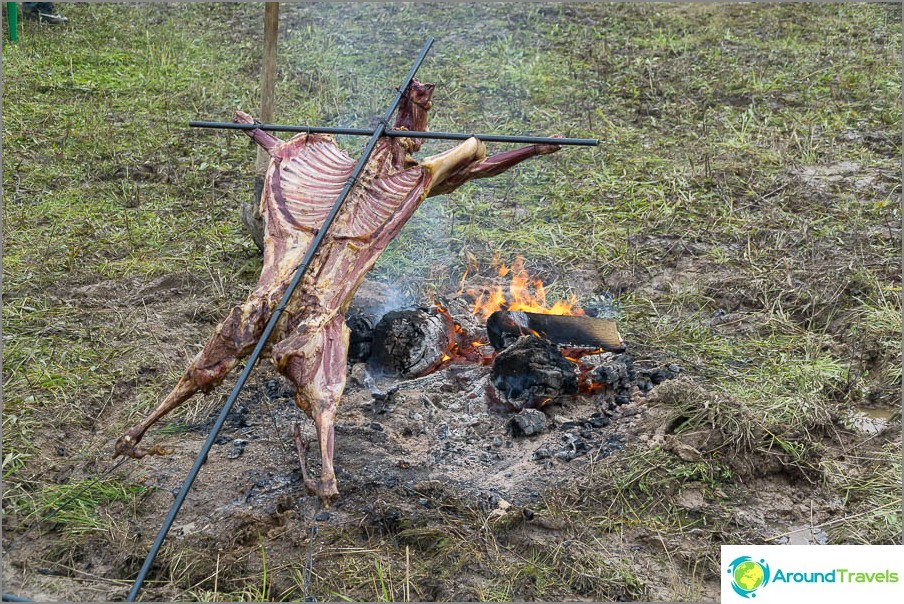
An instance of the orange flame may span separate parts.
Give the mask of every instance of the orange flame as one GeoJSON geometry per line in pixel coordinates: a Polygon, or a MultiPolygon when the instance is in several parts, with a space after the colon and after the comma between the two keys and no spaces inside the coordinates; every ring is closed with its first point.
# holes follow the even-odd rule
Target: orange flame
{"type": "Polygon", "coordinates": [[[547,303],[544,285],[540,279],[530,277],[524,266],[524,260],[519,255],[510,268],[495,258],[493,264],[497,269],[497,277],[505,277],[511,274],[511,279],[506,292],[501,285],[493,289],[484,288],[481,292],[470,287],[465,291],[474,298],[473,313],[480,316],[485,320],[495,311],[502,309],[565,315],[583,315],[576,298],[572,296],[565,300],[556,301],[551,307],[547,303]]]}

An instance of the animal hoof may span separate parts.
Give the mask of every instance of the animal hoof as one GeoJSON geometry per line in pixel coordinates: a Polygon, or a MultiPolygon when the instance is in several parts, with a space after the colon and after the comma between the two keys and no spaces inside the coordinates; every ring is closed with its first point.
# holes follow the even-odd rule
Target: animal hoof
{"type": "Polygon", "coordinates": [[[318,488],[318,484],[314,480],[310,479],[304,479],[304,484],[307,491],[309,495],[318,495],[319,493],[318,488]]]}
{"type": "Polygon", "coordinates": [[[139,458],[135,449],[136,442],[135,444],[131,436],[122,436],[115,442],[113,458],[115,459],[121,455],[134,458],[139,458]]]}
{"type": "Polygon", "coordinates": [[[335,479],[327,481],[324,481],[319,484],[316,493],[320,499],[324,508],[329,508],[330,504],[336,500],[339,494],[335,479]]]}
{"type": "Polygon", "coordinates": [[[156,455],[161,456],[170,454],[174,451],[158,444],[148,448],[138,447],[130,436],[123,436],[116,441],[113,458],[123,455],[135,459],[140,459],[148,455],[156,455]]]}

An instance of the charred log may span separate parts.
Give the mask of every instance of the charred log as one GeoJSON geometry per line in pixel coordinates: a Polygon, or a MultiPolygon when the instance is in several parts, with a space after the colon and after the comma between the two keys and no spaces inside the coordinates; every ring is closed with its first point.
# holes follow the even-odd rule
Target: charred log
{"type": "Polygon", "coordinates": [[[493,364],[492,381],[495,388],[508,404],[515,409],[529,408],[539,408],[553,401],[563,395],[573,395],[578,393],[578,383],[575,364],[569,361],[562,355],[557,346],[547,340],[530,335],[523,336],[497,356],[493,364]]]}
{"type": "Polygon", "coordinates": [[[500,310],[492,314],[487,321],[487,331],[491,344],[498,350],[505,348],[515,339],[523,335],[532,334],[549,340],[553,343],[593,349],[600,349],[612,352],[623,352],[626,347],[613,320],[587,316],[560,315],[519,311],[500,310]]]}
{"type": "Polygon", "coordinates": [[[389,286],[379,282],[370,280],[364,280],[358,289],[345,316],[347,325],[350,330],[348,357],[349,361],[367,361],[371,355],[374,328],[388,310],[404,306],[408,303],[398,292],[389,286]]]}
{"type": "Polygon", "coordinates": [[[369,359],[371,355],[373,336],[373,331],[375,326],[373,317],[366,314],[358,310],[351,310],[346,316],[346,324],[350,331],[348,355],[348,360],[353,362],[358,361],[365,361],[369,359]]]}
{"type": "Polygon", "coordinates": [[[454,341],[454,324],[450,316],[436,308],[418,308],[388,312],[374,328],[371,355],[371,362],[381,369],[409,378],[425,375],[439,367],[454,341]]]}

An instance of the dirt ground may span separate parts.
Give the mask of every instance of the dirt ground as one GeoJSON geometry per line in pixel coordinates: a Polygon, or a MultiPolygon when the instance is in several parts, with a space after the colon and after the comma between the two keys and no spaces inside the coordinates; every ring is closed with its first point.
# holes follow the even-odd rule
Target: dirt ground
{"type": "MultiPolygon", "coordinates": [[[[549,502],[594,483],[595,475],[631,473],[635,457],[666,451],[666,457],[694,462],[727,446],[717,421],[682,433],[676,424],[688,420],[687,399],[705,406],[718,403],[718,395],[706,392],[691,370],[644,392],[633,383],[629,404],[614,405],[605,394],[564,397],[545,408],[543,432],[527,436],[512,430],[512,413],[492,404],[490,366],[458,358],[430,375],[410,380],[385,375],[364,363],[353,363],[336,430],[336,461],[341,497],[328,511],[305,492],[292,439],[293,424],[303,422],[307,440],[314,440],[313,425],[295,408],[293,388],[264,361],[235,405],[167,539],[161,558],[175,566],[178,580],[192,581],[222,573],[233,577],[260,571],[262,542],[266,541],[266,560],[272,569],[295,569],[270,580],[267,597],[288,594],[299,600],[305,582],[298,580],[308,553],[313,559],[310,594],[317,594],[317,572],[344,551],[363,551],[372,536],[389,536],[399,546],[427,548],[460,521],[500,528],[507,544],[555,543],[567,548],[572,521],[549,502]],[[632,454],[621,468],[626,448],[632,454]]],[[[143,491],[128,510],[120,501],[105,505],[101,515],[113,519],[105,534],[93,536],[73,549],[61,550],[52,533],[17,544],[4,558],[5,590],[26,591],[35,599],[116,600],[125,597],[129,583],[105,578],[132,575],[142,560],[145,544],[155,533],[219,411],[210,401],[186,419],[165,422],[145,439],[174,449],[171,455],[128,462],[114,473],[143,491]],[[33,561],[48,560],[48,570],[33,561]],[[72,574],[61,577],[60,566],[72,574]]],[[[721,515],[734,533],[753,543],[826,543],[829,535],[821,528],[836,518],[843,503],[827,497],[817,478],[776,453],[742,449],[724,457],[743,487],[744,498],[728,510],[716,511],[710,480],[689,481],[667,494],[670,506],[689,516],[721,515]]],[[[614,580],[603,593],[614,598],[670,599],[678,592],[704,602],[719,600],[718,574],[710,566],[718,559],[718,544],[706,530],[692,529],[679,538],[653,534],[626,519],[624,528],[597,546],[635,576],[668,576],[680,584],[638,586],[614,580]],[[699,569],[688,578],[685,568],[699,569]]],[[[117,305],[126,324],[138,319],[149,332],[167,333],[166,340],[150,350],[147,373],[154,373],[151,358],[171,354],[198,336],[184,322],[201,304],[207,287],[196,277],[175,275],[144,282],[102,282],[57,293],[85,308],[117,305]]],[[[863,443],[888,435],[889,424],[880,411],[856,425],[824,417],[825,457],[842,456],[847,446],[868,452],[863,443]]],[[[486,578],[479,567],[464,569],[452,584],[423,577],[417,583],[415,599],[467,599],[482,596],[479,586],[486,578]]],[[[110,465],[102,456],[62,468],[59,483],[83,472],[87,477],[110,465]]],[[[144,598],[158,600],[185,596],[171,585],[154,586],[163,577],[152,572],[144,598]]],[[[116,386],[115,395],[127,405],[142,385],[139,378],[116,386]]],[[[65,435],[39,436],[39,447],[64,449],[65,435]]],[[[639,366],[651,367],[675,363],[674,358],[638,358],[639,366]]],[[[315,446],[307,459],[315,473],[320,469],[315,446]]],[[[223,401],[227,390],[224,385],[214,400],[223,401]]]]}

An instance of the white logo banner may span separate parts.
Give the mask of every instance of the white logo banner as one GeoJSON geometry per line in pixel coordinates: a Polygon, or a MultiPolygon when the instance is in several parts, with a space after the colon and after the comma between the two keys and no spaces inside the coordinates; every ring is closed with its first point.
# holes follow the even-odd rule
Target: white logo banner
{"type": "Polygon", "coordinates": [[[830,601],[849,601],[853,597],[867,598],[870,604],[904,602],[904,546],[888,545],[769,545],[721,545],[721,602],[725,604],[754,601],[758,604],[789,603],[798,604],[824,598],[830,601]]]}

